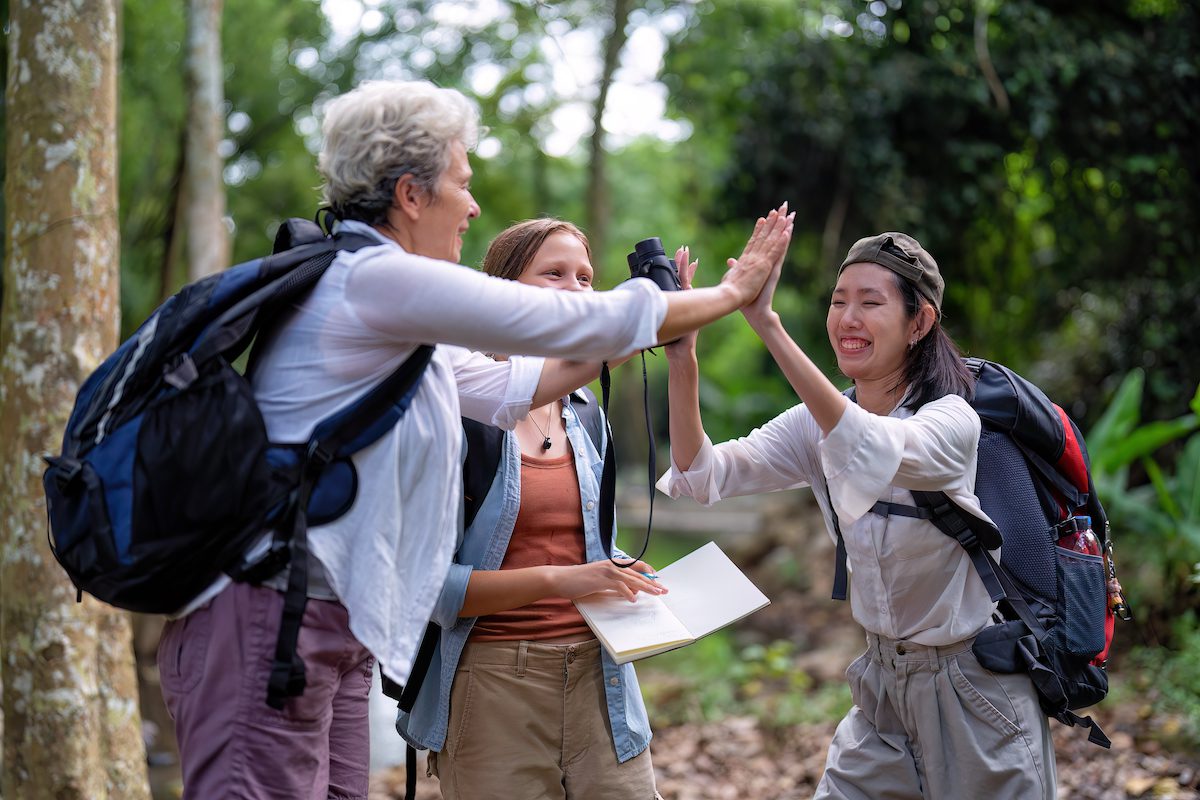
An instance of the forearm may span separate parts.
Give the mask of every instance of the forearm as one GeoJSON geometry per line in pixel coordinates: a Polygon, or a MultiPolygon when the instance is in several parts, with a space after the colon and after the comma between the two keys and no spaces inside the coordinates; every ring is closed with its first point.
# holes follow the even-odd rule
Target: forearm
{"type": "Polygon", "coordinates": [[[658,331],[659,342],[669,342],[689,332],[700,328],[740,308],[747,299],[731,285],[723,283],[716,286],[666,293],[667,313],[658,331]]]}
{"type": "Polygon", "coordinates": [[[849,401],[812,361],[786,332],[776,314],[772,312],[766,319],[752,321],[752,326],[763,341],[782,372],[823,432],[827,435],[837,425],[849,401]]]}
{"type": "MultiPolygon", "coordinates": [[[[571,392],[596,380],[601,373],[602,361],[576,361],[554,358],[546,358],[539,381],[531,403],[531,408],[538,408],[554,400],[560,399],[571,392]]],[[[632,354],[607,361],[611,369],[630,359],[632,354]]]]}
{"type": "Polygon", "coordinates": [[[459,612],[459,617],[477,617],[522,607],[549,596],[553,596],[553,586],[551,578],[553,567],[540,566],[526,568],[502,570],[476,570],[472,572],[467,588],[462,608],[459,612]]]}
{"type": "Polygon", "coordinates": [[[672,462],[682,471],[687,471],[703,444],[705,435],[699,405],[699,382],[698,365],[694,350],[685,355],[669,358],[669,376],[668,380],[669,402],[669,431],[672,462]]]}

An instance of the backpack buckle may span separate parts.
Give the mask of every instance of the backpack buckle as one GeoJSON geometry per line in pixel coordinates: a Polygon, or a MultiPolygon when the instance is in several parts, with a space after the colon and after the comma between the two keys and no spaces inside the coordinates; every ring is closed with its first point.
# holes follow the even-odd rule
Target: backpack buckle
{"type": "Polygon", "coordinates": [[[956,537],[961,546],[966,550],[971,550],[980,544],[977,534],[970,527],[960,531],[956,537]]]}
{"type": "Polygon", "coordinates": [[[319,472],[333,460],[334,454],[324,448],[321,442],[316,439],[312,439],[308,444],[305,455],[305,471],[312,473],[319,472]]]}
{"type": "Polygon", "coordinates": [[[242,563],[227,573],[236,581],[254,584],[259,584],[279,573],[290,563],[291,553],[289,544],[284,541],[273,540],[268,550],[262,557],[251,563],[242,563]]]}
{"type": "Polygon", "coordinates": [[[179,356],[174,365],[164,367],[163,380],[171,386],[181,391],[185,389],[199,377],[199,371],[189,353],[185,351],[179,356]]]}
{"type": "Polygon", "coordinates": [[[43,455],[43,459],[49,466],[53,472],[53,479],[57,488],[61,493],[66,494],[70,486],[80,475],[82,471],[82,462],[71,458],[43,455]]]}

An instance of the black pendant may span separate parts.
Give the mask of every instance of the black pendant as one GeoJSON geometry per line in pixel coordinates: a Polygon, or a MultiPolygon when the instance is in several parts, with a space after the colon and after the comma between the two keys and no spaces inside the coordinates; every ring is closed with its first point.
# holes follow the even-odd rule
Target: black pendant
{"type": "Polygon", "coordinates": [[[552,448],[552,443],[550,437],[546,436],[542,444],[542,450],[547,451],[552,448]]]}

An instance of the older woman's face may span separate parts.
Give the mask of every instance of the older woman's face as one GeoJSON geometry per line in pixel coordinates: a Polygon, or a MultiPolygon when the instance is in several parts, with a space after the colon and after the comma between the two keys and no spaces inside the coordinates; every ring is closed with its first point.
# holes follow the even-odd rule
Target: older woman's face
{"type": "Polygon", "coordinates": [[[465,147],[460,141],[453,141],[450,146],[450,162],[440,177],[434,195],[425,199],[418,222],[414,227],[413,246],[416,254],[448,261],[456,262],[460,260],[464,234],[469,227],[471,220],[479,216],[481,212],[470,191],[472,172],[465,147]]]}
{"type": "Polygon", "coordinates": [[[578,237],[568,231],[559,231],[547,237],[529,264],[517,280],[523,284],[576,291],[591,290],[594,271],[586,248],[578,237]]]}
{"type": "Polygon", "coordinates": [[[846,267],[840,275],[832,297],[827,317],[827,332],[841,372],[854,380],[897,380],[902,374],[910,341],[916,338],[919,328],[916,318],[908,319],[903,298],[892,272],[874,263],[858,263],[846,267]]]}

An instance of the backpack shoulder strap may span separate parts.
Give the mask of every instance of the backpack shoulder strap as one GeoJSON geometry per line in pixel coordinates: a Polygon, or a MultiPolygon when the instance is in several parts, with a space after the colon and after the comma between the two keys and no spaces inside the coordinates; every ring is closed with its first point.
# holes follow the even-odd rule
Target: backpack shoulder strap
{"type": "Polygon", "coordinates": [[[586,387],[582,387],[572,393],[572,406],[592,441],[597,452],[603,456],[606,450],[605,443],[606,439],[605,422],[599,403],[593,393],[586,387]]]}
{"type": "MultiPolygon", "coordinates": [[[[929,511],[929,521],[944,534],[956,540],[968,554],[992,600],[999,601],[1005,597],[1005,590],[996,573],[995,562],[987,551],[1000,547],[1003,542],[1001,533],[995,525],[962,509],[943,492],[911,491],[918,508],[929,511]]],[[[873,512],[880,513],[873,508],[873,512]]]]}
{"type": "Polygon", "coordinates": [[[337,457],[351,454],[375,441],[394,425],[407,409],[433,353],[433,346],[422,345],[385,379],[344,410],[319,422],[307,443],[298,487],[289,498],[290,510],[278,528],[267,557],[283,558],[286,551],[291,565],[274,659],[268,683],[268,705],[281,710],[286,697],[302,694],[306,684],[304,665],[297,651],[298,638],[307,601],[308,577],[307,512],[311,492],[323,468],[337,457]]]}
{"type": "Polygon", "coordinates": [[[499,468],[504,437],[503,429],[463,417],[462,424],[467,444],[467,452],[463,464],[464,528],[470,527],[489,492],[499,468]]]}

